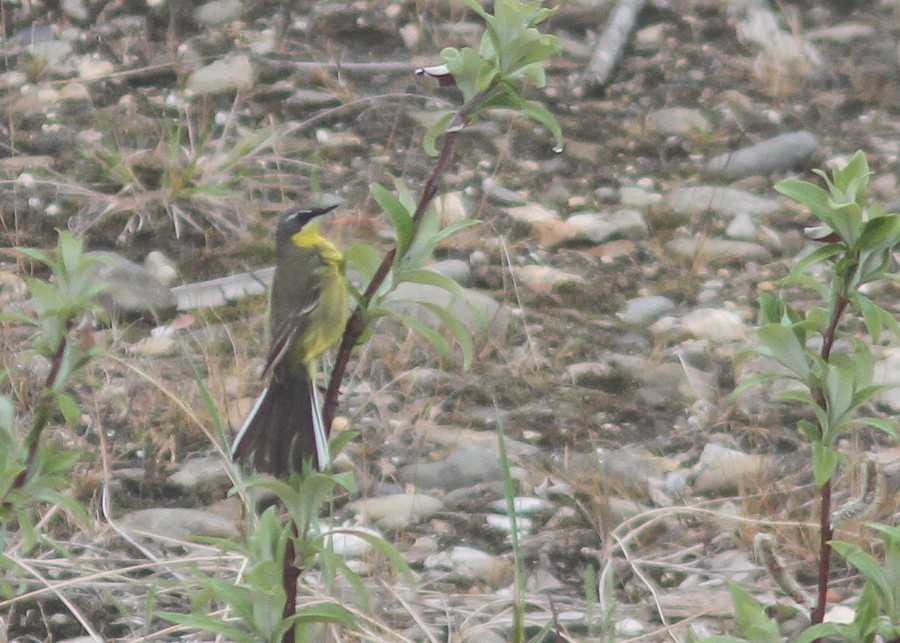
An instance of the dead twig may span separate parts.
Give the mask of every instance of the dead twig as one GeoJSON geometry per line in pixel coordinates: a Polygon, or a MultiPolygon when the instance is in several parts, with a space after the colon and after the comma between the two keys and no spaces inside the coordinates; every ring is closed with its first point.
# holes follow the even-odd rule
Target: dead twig
{"type": "Polygon", "coordinates": [[[647,0],[618,0],[611,14],[608,22],[596,45],[588,66],[582,77],[582,83],[588,90],[595,91],[606,84],[612,71],[618,62],[636,22],[639,14],[647,0]]]}

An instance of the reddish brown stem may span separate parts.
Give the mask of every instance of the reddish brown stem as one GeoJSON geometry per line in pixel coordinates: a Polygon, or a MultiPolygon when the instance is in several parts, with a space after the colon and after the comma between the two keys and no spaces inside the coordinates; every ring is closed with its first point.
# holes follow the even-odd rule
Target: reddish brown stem
{"type": "MultiPolygon", "coordinates": [[[[832,480],[828,479],[822,487],[820,494],[820,548],[818,566],[817,591],[817,603],[811,614],[811,624],[818,624],[823,622],[827,605],[827,595],[832,549],[830,543],[833,537],[833,532],[831,524],[832,480]]],[[[829,324],[823,336],[823,343],[820,354],[823,361],[828,362],[837,336],[837,326],[849,300],[843,293],[836,299],[829,324]]],[[[819,405],[825,410],[826,404],[824,395],[820,390],[817,396],[819,405]]],[[[820,424],[820,435],[824,429],[820,424]]]]}
{"type": "MultiPolygon", "coordinates": [[[[282,574],[282,582],[286,597],[282,616],[283,620],[289,619],[296,614],[297,588],[301,571],[296,559],[294,544],[294,538],[298,536],[298,525],[292,520],[292,528],[294,537],[288,538],[285,550],[282,574]]],[[[293,623],[281,638],[282,643],[294,643],[296,636],[295,631],[297,627],[293,623]]]]}
{"type": "Polygon", "coordinates": [[[52,391],[56,384],[68,344],[68,335],[74,324],[70,319],[58,347],[51,360],[51,367],[45,382],[44,391],[36,407],[35,417],[24,442],[28,449],[28,454],[25,467],[17,476],[13,482],[11,490],[22,489],[27,482],[32,470],[37,454],[40,436],[49,419],[53,400],[53,395],[52,391]]]}
{"type": "MultiPolygon", "coordinates": [[[[384,257],[362,296],[364,302],[357,305],[350,317],[340,343],[323,404],[323,417],[325,426],[329,429],[333,420],[341,384],[347,368],[352,351],[365,329],[364,310],[365,305],[376,293],[389,273],[396,255],[395,246],[384,257]]],[[[439,190],[442,177],[446,172],[452,158],[454,145],[461,130],[455,130],[447,133],[437,162],[423,189],[412,218],[414,227],[418,224],[439,190]]]]}

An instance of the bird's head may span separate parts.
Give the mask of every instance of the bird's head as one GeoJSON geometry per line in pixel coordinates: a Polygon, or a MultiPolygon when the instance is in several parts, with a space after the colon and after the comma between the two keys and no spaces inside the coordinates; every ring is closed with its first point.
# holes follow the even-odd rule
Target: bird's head
{"type": "Polygon", "coordinates": [[[280,218],[276,235],[277,245],[280,246],[288,241],[296,234],[302,230],[314,220],[336,208],[338,204],[334,204],[323,207],[306,207],[304,206],[294,207],[286,211],[280,218]]]}

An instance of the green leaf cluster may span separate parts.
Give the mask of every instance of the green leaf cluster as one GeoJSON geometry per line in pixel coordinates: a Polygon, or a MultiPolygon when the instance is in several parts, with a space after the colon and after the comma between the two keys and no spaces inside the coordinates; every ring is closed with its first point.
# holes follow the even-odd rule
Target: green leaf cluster
{"type": "MultiPolygon", "coordinates": [[[[504,108],[516,111],[547,127],[555,137],[557,150],[562,151],[563,139],[559,123],[549,110],[538,102],[526,99],[522,91],[527,84],[542,88],[546,83],[544,62],[561,50],[557,37],[539,32],[537,26],[555,13],[555,9],[541,8],[541,1],[525,2],[518,0],[496,0],[493,15],[485,10],[477,0],[463,0],[468,7],[483,19],[485,27],[478,50],[467,47],[460,49],[450,47],[443,50],[439,56],[462,93],[468,109],[467,117],[471,119],[492,108],[504,108]]],[[[428,131],[424,140],[424,145],[429,154],[436,155],[435,140],[447,127],[460,129],[467,123],[454,119],[455,113],[446,113],[428,131]]]]}
{"type": "Polygon", "coordinates": [[[372,195],[388,216],[394,231],[396,248],[388,274],[376,292],[367,299],[363,294],[382,263],[382,253],[370,244],[356,243],[345,252],[345,257],[360,273],[363,285],[359,289],[351,288],[351,292],[363,311],[366,328],[371,330],[373,323],[383,317],[393,317],[428,340],[443,357],[450,354],[451,345],[439,329],[447,331],[463,353],[464,367],[468,369],[474,357],[474,341],[471,330],[455,315],[451,304],[455,301],[465,301],[465,291],[455,280],[428,267],[438,244],[464,228],[477,224],[477,220],[463,219],[442,227],[439,211],[430,206],[416,224],[413,217],[415,205],[412,195],[398,182],[397,187],[398,196],[379,184],[369,185],[372,195]],[[429,293],[443,292],[449,297],[442,301],[438,296],[417,297],[424,287],[429,293]],[[423,316],[416,313],[415,308],[426,311],[434,323],[423,322],[423,316]],[[402,284],[412,285],[416,288],[397,289],[402,284]]]}
{"type": "MultiPolygon", "coordinates": [[[[355,483],[352,472],[333,474],[316,472],[308,468],[294,474],[288,483],[270,478],[247,480],[231,491],[236,493],[249,488],[265,488],[276,494],[291,520],[284,521],[274,506],[267,509],[250,529],[245,546],[226,539],[203,539],[246,558],[246,570],[237,581],[208,577],[201,579],[203,587],[192,599],[192,613],[159,612],[158,616],[193,629],[206,631],[239,643],[275,642],[281,640],[291,627],[295,627],[295,641],[319,641],[321,624],[334,624],[351,629],[355,622],[355,614],[337,601],[301,601],[292,617],[283,618],[287,595],[284,588],[284,573],[286,562],[300,567],[301,574],[316,568],[328,579],[340,574],[356,592],[358,600],[365,608],[368,604],[368,596],[364,581],[328,546],[333,532],[320,530],[318,515],[338,486],[355,491],[355,483]],[[227,609],[230,619],[210,615],[210,606],[227,609]]],[[[395,565],[412,585],[412,574],[400,553],[380,537],[363,531],[340,529],[341,533],[350,533],[365,540],[395,565]]]]}
{"type": "Polygon", "coordinates": [[[876,205],[868,205],[866,191],[871,173],[863,153],[858,151],[849,163],[834,169],[830,177],[820,171],[815,172],[824,179],[827,190],[810,182],[792,179],[778,182],[776,190],[807,206],[821,222],[836,234],[837,240],[821,246],[797,262],[790,274],[779,283],[783,287],[804,287],[818,294],[824,305],[810,306],[805,312],[797,309],[782,295],[760,294],[759,352],[781,365],[785,371],[762,376],[756,380],[789,379],[802,385],[782,392],[779,398],[803,404],[815,413],[816,422],[800,421],[798,426],[812,444],[815,479],[820,486],[831,478],[840,459],[835,448],[838,439],[856,425],[872,426],[896,437],[896,423],[882,418],[859,417],[860,407],[886,388],[872,384],[874,361],[868,343],[840,329],[839,323],[843,315],[854,315],[863,321],[872,342],[878,342],[885,328],[897,334],[898,325],[892,314],[873,302],[861,287],[878,279],[895,279],[893,252],[900,242],[900,214],[885,212],[876,205]],[[830,277],[815,277],[808,274],[812,266],[827,267],[830,277]],[[844,347],[823,354],[822,346],[834,346],[838,336],[844,339],[844,347]]]}
{"type": "Polygon", "coordinates": [[[45,503],[58,504],[81,518],[83,510],[61,491],[70,485],[70,472],[79,455],[75,450],[59,451],[40,442],[41,433],[55,412],[61,414],[68,424],[75,425],[80,415],[78,403],[68,392],[79,372],[102,351],[93,341],[89,325],[102,311],[95,297],[103,290],[94,278],[98,258],[85,255],[82,241],[65,231],[60,231],[55,253],[27,248],[17,249],[21,255],[44,265],[53,274],[50,280],[31,278],[26,280],[32,296],[33,315],[18,311],[5,311],[0,317],[1,322],[32,325],[39,330],[30,349],[50,360],[50,373],[33,411],[33,417],[23,440],[18,434],[16,411],[11,401],[0,395],[0,530],[16,527],[28,548],[37,541],[33,528],[36,505],[45,503]]]}

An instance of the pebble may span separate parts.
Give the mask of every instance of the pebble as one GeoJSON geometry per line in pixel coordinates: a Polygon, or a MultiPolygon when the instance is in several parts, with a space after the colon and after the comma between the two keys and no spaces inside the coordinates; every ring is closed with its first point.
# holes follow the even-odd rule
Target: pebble
{"type": "Polygon", "coordinates": [[[572,380],[573,384],[592,388],[603,389],[613,378],[614,371],[611,365],[605,362],[585,362],[572,364],[566,367],[566,373],[572,380]]]}
{"type": "Polygon", "coordinates": [[[239,531],[233,523],[218,515],[205,510],[182,508],[151,508],[136,511],[126,514],[119,519],[120,526],[136,535],[149,535],[172,540],[185,541],[193,537],[200,536],[235,539],[239,537],[239,531]]]}
{"type": "Polygon", "coordinates": [[[577,230],[589,240],[595,243],[601,243],[612,239],[621,238],[636,240],[647,238],[648,228],[642,214],[635,210],[621,210],[609,215],[597,213],[582,213],[571,216],[565,221],[570,226],[577,230]]]}
{"type": "Polygon", "coordinates": [[[703,215],[710,213],[720,214],[730,218],[740,213],[744,213],[756,216],[765,216],[773,214],[782,209],[780,203],[774,199],[761,197],[740,189],[728,187],[703,185],[674,189],[665,195],[665,203],[676,213],[687,217],[703,215]]]}
{"type": "Polygon", "coordinates": [[[443,508],[443,503],[436,497],[418,493],[402,493],[391,495],[360,499],[348,504],[348,508],[364,517],[368,521],[373,522],[381,528],[395,530],[407,527],[428,517],[443,508]]]}
{"type": "Polygon", "coordinates": [[[872,384],[891,387],[877,395],[877,399],[895,412],[900,412],[900,348],[884,348],[874,366],[872,384]]]}
{"type": "MultiPolygon", "coordinates": [[[[427,424],[419,430],[418,437],[424,442],[447,448],[455,448],[463,451],[470,450],[490,451],[495,454],[499,453],[497,433],[490,431],[480,431],[468,428],[434,424],[427,424]]],[[[540,449],[532,445],[507,437],[505,441],[507,451],[510,455],[519,456],[534,457],[540,453],[540,449]]]]}
{"type": "Polygon", "coordinates": [[[367,526],[357,525],[349,527],[340,527],[338,532],[333,532],[326,537],[326,546],[330,546],[337,555],[343,558],[359,558],[371,551],[373,547],[368,537],[382,539],[382,535],[379,531],[367,526]]]}
{"type": "Polygon", "coordinates": [[[625,309],[617,313],[617,317],[627,324],[644,327],[648,325],[665,315],[675,312],[677,304],[669,298],[659,295],[650,295],[632,299],[626,302],[625,309]]]}
{"type": "Polygon", "coordinates": [[[144,261],[144,265],[157,282],[165,286],[172,286],[178,278],[178,271],[173,261],[161,251],[152,251],[147,254],[144,261]]]}
{"type": "Polygon", "coordinates": [[[767,263],[773,260],[772,253],[762,245],[753,242],[727,239],[687,237],[679,237],[669,241],[665,246],[668,251],[680,258],[700,262],[710,267],[717,267],[750,262],[767,263]]]}
{"type": "Polygon", "coordinates": [[[492,450],[480,449],[476,450],[457,450],[442,461],[414,463],[400,468],[397,473],[403,482],[421,489],[435,489],[451,490],[467,487],[488,481],[502,479],[502,472],[497,454],[492,450]]]}
{"type": "Polygon", "coordinates": [[[535,293],[550,294],[569,286],[587,286],[589,282],[581,275],[560,270],[549,266],[536,265],[512,266],[510,271],[524,286],[535,293]]]}
{"type": "Polygon", "coordinates": [[[622,205],[631,208],[642,208],[657,204],[664,198],[661,194],[647,191],[641,188],[628,186],[625,186],[619,189],[619,199],[622,205]]]}
{"type": "Polygon", "coordinates": [[[214,27],[227,24],[236,20],[240,19],[243,9],[243,3],[239,0],[212,0],[197,8],[195,12],[195,18],[199,24],[208,27],[214,27]]]}
{"type": "Polygon", "coordinates": [[[512,581],[514,573],[514,566],[512,562],[475,548],[463,546],[457,546],[450,551],[449,558],[453,571],[460,576],[473,578],[496,588],[507,585],[512,581]]]}
{"type": "Polygon", "coordinates": [[[721,174],[731,179],[737,179],[757,175],[766,175],[790,169],[806,161],[821,148],[821,144],[815,136],[806,131],[797,131],[780,135],[733,152],[722,154],[711,159],[707,165],[707,170],[713,173],[721,174]]]}
{"type": "Polygon", "coordinates": [[[646,117],[645,124],[648,130],[661,134],[687,135],[692,134],[707,134],[712,131],[712,127],[707,118],[698,109],[679,107],[671,107],[652,111],[646,117]]]}
{"type": "Polygon", "coordinates": [[[186,88],[191,94],[202,95],[233,91],[246,91],[254,87],[255,71],[249,57],[245,55],[234,55],[214,62],[191,73],[186,81],[186,88]]]}
{"type": "Polygon", "coordinates": [[[493,202],[505,205],[519,205],[527,203],[527,199],[515,191],[504,187],[493,178],[489,177],[482,182],[482,188],[489,198],[493,202]]]}
{"type": "MultiPolygon", "coordinates": [[[[530,514],[543,512],[554,508],[555,504],[541,498],[530,496],[520,496],[513,498],[514,511],[518,514],[530,514]]],[[[506,499],[500,499],[490,503],[489,508],[497,512],[507,513],[508,508],[508,504],[506,499]]]]}
{"type": "Polygon", "coordinates": [[[743,240],[747,241],[756,238],[758,233],[758,229],[751,216],[745,212],[739,212],[729,224],[726,229],[726,235],[733,239],[743,240]]]}
{"type": "Polygon", "coordinates": [[[212,456],[205,456],[186,459],[173,474],[166,481],[184,493],[194,493],[205,488],[220,488],[227,489],[231,483],[227,468],[220,457],[212,456]]]}
{"type": "Polygon", "coordinates": [[[748,484],[761,479],[770,469],[771,459],[759,454],[746,454],[740,453],[736,455],[730,455],[715,463],[704,465],[699,471],[694,481],[693,488],[695,493],[712,496],[737,493],[748,484]]]}
{"type": "Polygon", "coordinates": [[[529,225],[541,223],[548,223],[561,221],[559,214],[555,211],[551,210],[540,204],[536,203],[529,203],[529,204],[508,208],[505,211],[507,215],[515,221],[529,225]]]}
{"type": "Polygon", "coordinates": [[[85,255],[101,259],[94,268],[96,281],[107,288],[98,296],[98,301],[109,311],[116,314],[140,316],[149,315],[165,317],[175,312],[177,302],[169,288],[157,282],[151,272],[141,265],[131,261],[114,252],[104,251],[91,251],[85,255]]]}
{"type": "Polygon", "coordinates": [[[163,335],[153,335],[144,338],[129,346],[128,351],[133,355],[150,358],[154,358],[172,356],[179,352],[178,344],[173,336],[169,334],[163,335]]]}
{"type": "Polygon", "coordinates": [[[111,61],[89,59],[80,63],[77,68],[78,76],[84,80],[95,80],[107,77],[115,72],[115,66],[111,61]]]}
{"type": "MultiPolygon", "coordinates": [[[[485,516],[485,520],[487,527],[495,531],[511,534],[513,530],[513,521],[511,516],[495,514],[489,514],[485,516]]],[[[516,516],[515,522],[518,533],[520,536],[529,534],[533,527],[533,521],[524,516],[516,516]]]]}
{"type": "Polygon", "coordinates": [[[739,314],[733,311],[721,309],[702,308],[691,311],[681,319],[681,326],[683,330],[698,338],[707,340],[715,344],[744,341],[750,334],[750,330],[739,314]]]}

